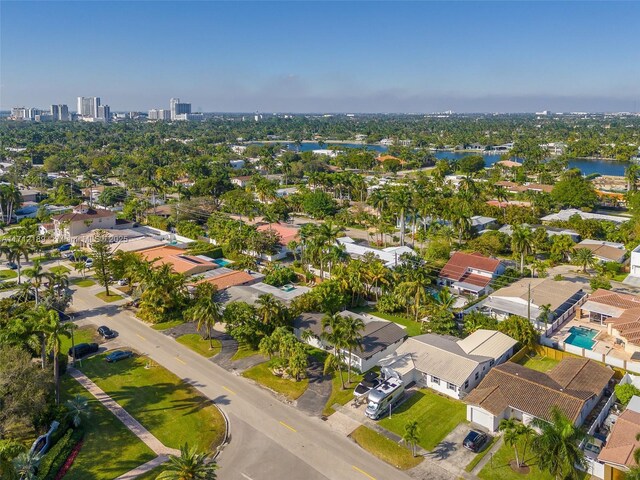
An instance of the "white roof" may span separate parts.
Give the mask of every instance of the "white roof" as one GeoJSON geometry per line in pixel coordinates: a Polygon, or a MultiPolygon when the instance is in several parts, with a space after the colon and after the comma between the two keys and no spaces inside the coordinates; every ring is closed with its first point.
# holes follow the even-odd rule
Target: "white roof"
{"type": "Polygon", "coordinates": [[[501,332],[493,330],[479,329],[464,339],[458,341],[458,345],[468,354],[486,356],[494,358],[498,358],[505,352],[516,345],[517,341],[501,332]]]}
{"type": "Polygon", "coordinates": [[[640,413],[640,397],[636,395],[634,395],[629,402],[627,406],[627,409],[640,413]]]}
{"type": "Polygon", "coordinates": [[[542,221],[568,221],[572,215],[579,215],[583,219],[588,219],[603,220],[618,223],[623,223],[629,221],[630,217],[625,217],[601,214],[585,212],[577,209],[566,209],[559,212],[542,217],[542,221]]]}
{"type": "Polygon", "coordinates": [[[368,253],[371,253],[380,259],[388,267],[393,268],[399,263],[401,263],[400,256],[405,253],[415,253],[410,247],[391,247],[391,251],[387,249],[383,250],[357,244],[350,237],[342,237],[337,239],[337,243],[343,245],[347,254],[352,255],[357,257],[361,257],[368,253]]]}

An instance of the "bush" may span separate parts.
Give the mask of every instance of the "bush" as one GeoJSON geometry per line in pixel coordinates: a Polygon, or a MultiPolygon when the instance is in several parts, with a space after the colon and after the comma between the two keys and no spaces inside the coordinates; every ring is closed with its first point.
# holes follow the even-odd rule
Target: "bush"
{"type": "Polygon", "coordinates": [[[601,276],[593,277],[590,281],[590,285],[593,290],[602,289],[609,290],[613,287],[612,286],[609,280],[605,277],[601,276]]]}
{"type": "Polygon", "coordinates": [[[564,277],[560,274],[556,274],[553,278],[554,281],[560,281],[564,280],[564,277]]]}
{"type": "Polygon", "coordinates": [[[377,308],[380,312],[385,313],[394,313],[400,311],[403,307],[393,295],[389,294],[385,294],[380,297],[377,304],[377,308]]]}
{"type": "Polygon", "coordinates": [[[289,267],[285,267],[278,265],[274,265],[269,267],[265,273],[264,283],[277,287],[281,287],[281,286],[297,281],[297,275],[293,269],[289,267]]]}
{"type": "Polygon", "coordinates": [[[629,383],[624,385],[620,384],[616,385],[614,389],[616,396],[621,403],[626,406],[634,395],[640,395],[640,389],[629,383]]]}
{"type": "Polygon", "coordinates": [[[53,480],[68,458],[76,444],[82,439],[84,432],[82,428],[75,429],[69,428],[60,439],[43,457],[39,465],[37,478],[40,480],[53,480]]]}

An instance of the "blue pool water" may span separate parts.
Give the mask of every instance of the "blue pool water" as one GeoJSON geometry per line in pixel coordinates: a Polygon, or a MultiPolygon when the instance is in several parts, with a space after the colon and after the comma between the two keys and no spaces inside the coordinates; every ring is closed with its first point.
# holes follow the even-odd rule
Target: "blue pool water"
{"type": "Polygon", "coordinates": [[[213,262],[222,267],[229,265],[232,262],[223,258],[218,258],[220,259],[214,259],[213,262]]]}
{"type": "Polygon", "coordinates": [[[596,342],[592,339],[598,334],[597,330],[585,327],[575,326],[569,329],[570,335],[564,340],[565,342],[578,347],[587,349],[591,350],[596,342]]]}

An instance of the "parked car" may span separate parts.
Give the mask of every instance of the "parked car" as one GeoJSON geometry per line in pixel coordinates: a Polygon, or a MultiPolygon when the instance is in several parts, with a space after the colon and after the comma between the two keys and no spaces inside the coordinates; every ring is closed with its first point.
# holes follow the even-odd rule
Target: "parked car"
{"type": "Polygon", "coordinates": [[[92,258],[87,258],[85,261],[85,265],[87,268],[91,268],[93,266],[93,262],[94,263],[92,258]]]}
{"type": "Polygon", "coordinates": [[[118,286],[127,286],[129,282],[128,281],[127,279],[121,279],[117,281],[118,286]]]}
{"type": "Polygon", "coordinates": [[[473,430],[468,433],[463,442],[463,446],[471,451],[475,453],[479,452],[487,441],[489,437],[486,433],[478,432],[473,430]]]}
{"type": "Polygon", "coordinates": [[[113,363],[133,356],[133,352],[129,351],[116,350],[106,355],[105,360],[105,361],[109,363],[113,363]]]}
{"type": "Polygon", "coordinates": [[[68,251],[71,249],[72,245],[69,243],[65,244],[64,244],[60,246],[59,246],[57,250],[60,252],[63,252],[68,251]]]}
{"type": "Polygon", "coordinates": [[[17,269],[18,267],[16,263],[14,262],[7,262],[6,266],[10,269],[13,270],[17,269]]]}
{"type": "Polygon", "coordinates": [[[100,336],[101,336],[106,339],[110,339],[115,338],[116,334],[113,330],[106,326],[99,326],[97,330],[100,336]]]}
{"type": "Polygon", "coordinates": [[[98,352],[99,346],[97,343],[81,343],[77,345],[68,349],[68,355],[73,357],[77,359],[92,353],[98,352]]]}

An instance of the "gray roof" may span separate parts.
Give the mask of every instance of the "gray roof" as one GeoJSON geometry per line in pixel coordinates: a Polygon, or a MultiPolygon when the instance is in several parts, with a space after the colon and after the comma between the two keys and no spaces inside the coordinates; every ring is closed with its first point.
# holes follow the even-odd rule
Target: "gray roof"
{"type": "Polygon", "coordinates": [[[311,290],[304,286],[296,286],[293,290],[286,292],[279,288],[261,282],[252,285],[236,286],[229,287],[224,292],[220,292],[220,298],[223,303],[229,303],[235,301],[242,301],[253,305],[261,295],[267,294],[271,294],[279,300],[288,304],[295,298],[311,290]]]}
{"type": "MultiPolygon", "coordinates": [[[[379,352],[407,337],[407,333],[403,328],[392,322],[381,320],[370,320],[360,315],[347,311],[343,311],[339,315],[361,318],[365,324],[364,330],[362,332],[362,349],[356,349],[353,354],[363,359],[367,359],[379,352]]],[[[322,325],[322,320],[326,314],[314,312],[312,313],[304,313],[294,320],[294,328],[302,330],[308,329],[312,331],[314,335],[320,337],[323,332],[322,325]]]]}

